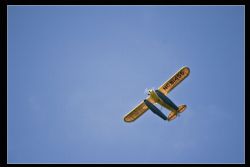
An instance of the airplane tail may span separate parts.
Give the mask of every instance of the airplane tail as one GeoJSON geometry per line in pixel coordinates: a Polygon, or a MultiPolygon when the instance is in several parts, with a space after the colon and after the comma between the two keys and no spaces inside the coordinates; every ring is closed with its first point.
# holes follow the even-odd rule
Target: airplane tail
{"type": "Polygon", "coordinates": [[[170,121],[174,120],[177,116],[178,114],[184,112],[184,110],[188,107],[185,105],[181,105],[178,107],[177,114],[176,111],[171,111],[168,116],[167,118],[169,118],[166,120],[170,121]]]}
{"type": "Polygon", "coordinates": [[[185,105],[181,105],[179,106],[177,111],[180,113],[184,112],[184,110],[188,107],[185,105]]]}

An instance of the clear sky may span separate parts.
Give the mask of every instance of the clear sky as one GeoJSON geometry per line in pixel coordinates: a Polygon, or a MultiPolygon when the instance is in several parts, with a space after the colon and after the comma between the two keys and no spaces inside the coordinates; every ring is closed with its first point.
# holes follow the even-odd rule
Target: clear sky
{"type": "MultiPolygon", "coordinates": [[[[7,157],[8,163],[245,163],[245,103],[244,99],[245,29],[245,6],[8,6],[8,114],[8,148],[7,157]],[[187,104],[187,110],[178,118],[171,122],[166,122],[149,111],[133,123],[125,123],[122,117],[147,96],[144,92],[145,88],[157,88],[183,66],[188,66],[191,71],[190,75],[167,96],[178,105],[187,104]]],[[[162,108],[163,113],[167,114],[170,112],[162,108]]]]}

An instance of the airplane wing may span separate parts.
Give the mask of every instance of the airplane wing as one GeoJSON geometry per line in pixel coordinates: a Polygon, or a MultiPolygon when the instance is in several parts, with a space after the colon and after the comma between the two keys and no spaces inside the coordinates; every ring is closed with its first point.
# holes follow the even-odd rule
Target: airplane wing
{"type": "Polygon", "coordinates": [[[174,88],[189,75],[190,71],[191,70],[187,67],[182,67],[179,71],[174,74],[171,78],[158,88],[158,90],[162,92],[162,93],[166,95],[174,88]]]}
{"type": "MultiPolygon", "coordinates": [[[[130,122],[134,121],[138,118],[144,113],[148,110],[148,108],[144,102],[143,101],[138,105],[130,112],[124,116],[124,121],[126,122],[130,122]]],[[[154,101],[150,96],[146,99],[153,104],[156,102],[154,101]]]]}

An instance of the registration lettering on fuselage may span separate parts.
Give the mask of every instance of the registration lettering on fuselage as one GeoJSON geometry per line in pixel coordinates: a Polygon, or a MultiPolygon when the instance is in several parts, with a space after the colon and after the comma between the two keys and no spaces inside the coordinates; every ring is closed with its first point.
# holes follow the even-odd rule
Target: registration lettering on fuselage
{"type": "Polygon", "coordinates": [[[168,87],[175,84],[176,82],[177,81],[181,79],[184,74],[185,74],[183,70],[181,71],[174,76],[166,85],[165,84],[163,88],[164,90],[168,89],[168,87]]]}

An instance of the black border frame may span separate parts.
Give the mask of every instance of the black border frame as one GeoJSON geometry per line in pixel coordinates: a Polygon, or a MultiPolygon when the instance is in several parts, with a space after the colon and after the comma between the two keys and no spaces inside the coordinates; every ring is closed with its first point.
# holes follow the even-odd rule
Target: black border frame
{"type": "MultiPolygon", "coordinates": [[[[241,5],[245,6],[245,55],[247,55],[246,37],[247,35],[247,21],[246,17],[247,13],[247,9],[246,4],[248,0],[135,0],[131,1],[117,0],[0,0],[0,16],[1,16],[0,20],[1,24],[0,33],[0,45],[1,61],[2,65],[0,66],[3,79],[6,81],[1,83],[3,87],[1,92],[4,97],[1,101],[1,105],[3,108],[0,112],[0,135],[1,133],[0,140],[0,166],[7,166],[7,106],[7,9],[8,5],[241,5]]],[[[246,155],[246,148],[247,142],[246,127],[247,123],[245,120],[245,165],[247,160],[246,155]]],[[[245,73],[245,90],[247,89],[246,86],[247,85],[246,72],[245,73]]],[[[246,60],[247,56],[245,56],[245,68],[247,68],[246,60]]],[[[247,94],[245,91],[245,98],[247,94]]],[[[245,112],[245,119],[247,113],[245,112]]],[[[238,165],[244,165],[243,163],[238,165]]],[[[246,112],[246,105],[245,106],[245,110],[246,112]]],[[[244,102],[246,103],[246,98],[244,102]]],[[[67,165],[72,165],[71,163],[67,165]]]]}

